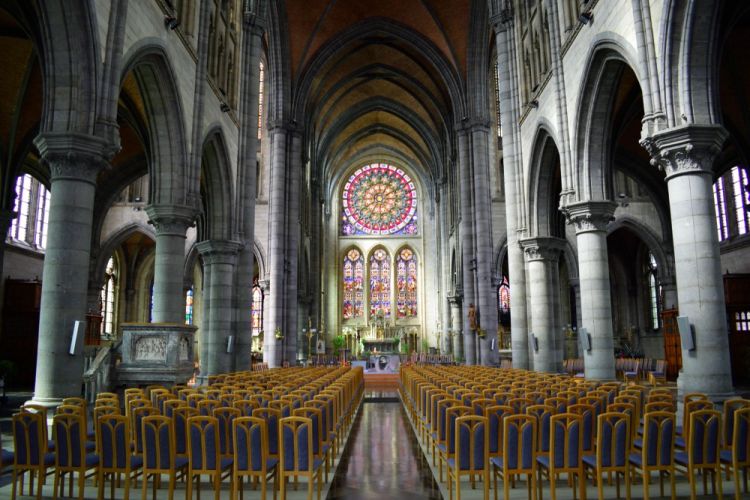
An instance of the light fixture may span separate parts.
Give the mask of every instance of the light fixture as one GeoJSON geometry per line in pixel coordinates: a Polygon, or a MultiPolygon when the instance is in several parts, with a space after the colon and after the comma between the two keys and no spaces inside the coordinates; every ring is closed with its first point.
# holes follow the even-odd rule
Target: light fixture
{"type": "Polygon", "coordinates": [[[231,109],[229,105],[227,103],[223,102],[220,104],[220,108],[222,112],[229,112],[231,109]]]}
{"type": "Polygon", "coordinates": [[[593,15],[590,11],[588,12],[582,12],[578,17],[579,22],[582,24],[587,24],[593,20],[593,15]]]}
{"type": "Polygon", "coordinates": [[[175,30],[176,28],[180,26],[180,20],[175,17],[170,15],[166,15],[164,19],[164,21],[165,27],[171,30],[175,30]]]}

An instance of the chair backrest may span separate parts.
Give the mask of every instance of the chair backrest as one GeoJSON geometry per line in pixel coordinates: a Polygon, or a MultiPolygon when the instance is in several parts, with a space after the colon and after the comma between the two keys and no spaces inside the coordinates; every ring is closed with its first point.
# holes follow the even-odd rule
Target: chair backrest
{"type": "Polygon", "coordinates": [[[197,406],[200,415],[205,416],[212,416],[215,409],[221,406],[221,402],[217,399],[204,399],[206,400],[199,401],[197,406]]]}
{"type": "Polygon", "coordinates": [[[100,466],[110,470],[115,469],[124,470],[129,470],[130,464],[130,445],[131,441],[130,424],[128,417],[122,415],[110,414],[99,416],[96,421],[96,432],[98,447],[98,452],[100,459],[100,466]]]}
{"type": "Polygon", "coordinates": [[[459,417],[464,416],[472,415],[473,413],[472,409],[467,406],[452,406],[446,409],[445,425],[446,431],[446,447],[448,455],[452,457],[455,452],[455,432],[456,428],[455,423],[459,417]]]}
{"type": "Polygon", "coordinates": [[[268,435],[268,447],[270,456],[277,459],[279,455],[279,421],[281,420],[282,416],[281,410],[273,408],[258,408],[252,411],[252,417],[264,419],[267,423],[268,435]]]}
{"type": "Polygon", "coordinates": [[[55,444],[56,467],[62,469],[81,468],[86,464],[85,457],[86,453],[85,442],[87,432],[83,415],[80,413],[70,413],[65,412],[56,414],[53,418],[53,437],[55,444]]]}
{"type": "Polygon", "coordinates": [[[505,406],[508,400],[512,399],[514,397],[513,394],[508,391],[496,391],[492,397],[495,401],[496,405],[505,406]]]}
{"type": "Polygon", "coordinates": [[[738,467],[747,467],[750,463],[750,407],[745,407],[739,409],[734,412],[733,427],[732,450],[733,459],[736,460],[738,467]]]}
{"type": "Polygon", "coordinates": [[[538,436],[537,441],[538,451],[545,453],[549,451],[549,445],[550,441],[549,437],[550,431],[550,421],[551,417],[554,413],[554,409],[552,407],[544,405],[531,405],[526,408],[526,414],[531,415],[537,419],[537,428],[538,436]]]}
{"type": "Polygon", "coordinates": [[[723,433],[724,437],[722,443],[724,447],[729,448],[731,447],[734,427],[734,413],[738,410],[742,408],[750,407],[750,399],[734,398],[725,401],[723,409],[723,433]]]}
{"type": "Polygon", "coordinates": [[[535,470],[538,431],[536,418],[530,415],[522,414],[514,414],[503,417],[503,443],[502,448],[503,466],[506,471],[526,473],[535,470]]]}
{"type": "Polygon", "coordinates": [[[658,402],[668,402],[674,405],[674,398],[671,393],[665,392],[656,392],[653,389],[648,395],[646,401],[647,403],[658,402]]]}
{"type": "Polygon", "coordinates": [[[268,407],[269,403],[271,399],[266,395],[258,393],[251,395],[247,398],[249,399],[256,402],[258,405],[258,407],[268,407]]]}
{"type": "Polygon", "coordinates": [[[164,416],[171,417],[175,408],[181,407],[188,406],[187,400],[177,399],[169,399],[165,401],[164,400],[161,412],[164,416]]]}
{"type": "Polygon", "coordinates": [[[136,430],[132,434],[132,440],[135,446],[135,453],[139,456],[142,452],[142,437],[141,433],[142,427],[141,423],[143,418],[147,416],[158,415],[159,413],[158,409],[151,406],[143,406],[141,407],[135,408],[130,417],[131,421],[130,420],[131,429],[136,430]]]}
{"type": "Polygon", "coordinates": [[[24,466],[39,466],[43,464],[43,457],[47,450],[46,429],[46,418],[43,413],[35,412],[23,411],[12,416],[12,426],[15,457],[15,463],[24,466]]]}
{"type": "Polygon", "coordinates": [[[197,409],[200,402],[206,400],[206,395],[201,393],[194,392],[186,394],[186,399],[189,406],[197,409]]]}
{"type": "Polygon", "coordinates": [[[533,404],[534,402],[523,397],[510,398],[512,399],[507,400],[506,404],[514,409],[514,413],[525,413],[525,408],[533,404]]]}
{"type": "Polygon", "coordinates": [[[111,407],[116,408],[120,413],[120,408],[119,401],[114,398],[97,398],[94,403],[94,407],[111,407]]]}
{"type": "Polygon", "coordinates": [[[601,473],[601,468],[617,468],[626,467],[628,463],[632,436],[631,427],[632,415],[622,412],[607,412],[597,416],[597,443],[596,448],[597,464],[601,473]]]}
{"type": "Polygon", "coordinates": [[[506,405],[494,405],[486,408],[484,416],[488,419],[489,453],[494,456],[502,454],[503,444],[503,421],[504,417],[514,414],[513,408],[506,405]]]}
{"type": "Polygon", "coordinates": [[[686,442],[688,441],[690,432],[690,416],[694,411],[714,409],[714,403],[707,399],[697,399],[688,401],[684,404],[683,413],[683,421],[682,434],[686,442]]]}
{"type": "Polygon", "coordinates": [[[306,417],[292,416],[281,419],[279,424],[280,434],[279,446],[280,450],[280,463],[283,471],[303,471],[312,472],[314,464],[313,455],[313,451],[312,420],[306,417]]]}
{"type": "Polygon", "coordinates": [[[40,414],[44,423],[43,428],[43,442],[46,443],[49,441],[48,434],[47,418],[48,414],[48,408],[42,405],[35,404],[31,403],[25,403],[20,409],[21,412],[36,413],[40,414]]]}
{"type": "Polygon", "coordinates": [[[248,399],[243,399],[239,400],[235,400],[233,403],[233,407],[239,410],[242,416],[251,416],[253,410],[259,407],[258,403],[254,400],[248,399]]]}
{"type": "Polygon", "coordinates": [[[644,428],[642,452],[642,465],[651,469],[666,468],[671,468],[674,464],[674,446],[676,427],[676,417],[674,412],[649,412],[644,415],[644,428]]]}
{"type": "Polygon", "coordinates": [[[572,413],[581,416],[582,420],[582,427],[581,431],[582,435],[582,444],[584,452],[589,452],[593,451],[595,443],[595,437],[594,432],[596,424],[596,419],[593,406],[580,403],[568,406],[568,413],[572,413]]]}
{"type": "Polygon", "coordinates": [[[488,466],[489,443],[488,426],[487,418],[483,416],[473,415],[469,415],[457,418],[455,423],[456,429],[455,438],[456,460],[457,468],[462,471],[471,470],[482,470],[488,466]]]}
{"type": "Polygon", "coordinates": [[[87,405],[86,401],[84,398],[78,397],[67,397],[62,400],[62,405],[67,405],[80,406],[86,409],[87,405]]]}
{"type": "Polygon", "coordinates": [[[720,458],[721,438],[722,434],[721,429],[722,414],[718,410],[712,409],[703,409],[693,411],[690,415],[690,419],[689,423],[690,429],[687,452],[688,452],[689,463],[693,466],[712,465],[718,466],[720,458]]]}
{"type": "Polygon", "coordinates": [[[256,471],[265,472],[267,465],[267,459],[269,456],[268,429],[268,425],[266,420],[262,418],[249,416],[238,417],[233,420],[233,440],[235,444],[235,458],[234,462],[235,470],[242,471],[256,471]]]}
{"type": "Polygon", "coordinates": [[[550,420],[550,445],[549,449],[550,457],[550,467],[557,470],[567,470],[580,469],[582,465],[583,445],[583,418],[581,415],[572,413],[562,413],[564,414],[553,415],[550,420]]]}
{"type": "Polygon", "coordinates": [[[184,406],[182,407],[175,407],[172,414],[175,442],[175,452],[181,456],[187,456],[188,452],[187,423],[189,418],[199,415],[198,410],[189,406],[184,406]]]}
{"type": "Polygon", "coordinates": [[[293,410],[293,416],[305,417],[311,419],[312,424],[313,455],[318,456],[321,454],[322,440],[322,434],[323,430],[322,425],[322,413],[320,409],[316,408],[303,407],[298,409],[293,410]]]}
{"type": "Polygon", "coordinates": [[[281,417],[284,418],[291,416],[292,408],[289,401],[280,399],[276,400],[269,401],[268,407],[276,409],[281,412],[281,417]]]}
{"type": "Polygon", "coordinates": [[[233,429],[232,424],[233,420],[242,416],[239,409],[228,407],[219,407],[214,410],[213,416],[218,419],[219,427],[220,453],[222,457],[230,457],[234,454],[233,429]]]}
{"type": "Polygon", "coordinates": [[[198,416],[190,417],[187,422],[188,450],[188,455],[190,467],[193,471],[216,471],[220,465],[219,423],[217,417],[200,415],[198,416]]]}
{"type": "Polygon", "coordinates": [[[172,421],[169,417],[160,415],[150,415],[143,418],[141,422],[141,433],[143,437],[143,466],[145,471],[170,471],[174,469],[175,447],[174,430],[172,421]]]}
{"type": "Polygon", "coordinates": [[[544,399],[544,404],[553,408],[553,413],[565,413],[567,410],[568,403],[566,399],[561,397],[556,396],[552,396],[544,399]]]}
{"type": "Polygon", "coordinates": [[[473,409],[475,415],[480,416],[484,416],[486,408],[497,405],[493,399],[485,398],[477,398],[472,401],[470,405],[473,409]]]}
{"type": "Polygon", "coordinates": [[[644,409],[644,413],[652,412],[657,411],[662,411],[675,412],[675,407],[673,402],[664,400],[662,401],[653,401],[646,403],[644,409]]]}

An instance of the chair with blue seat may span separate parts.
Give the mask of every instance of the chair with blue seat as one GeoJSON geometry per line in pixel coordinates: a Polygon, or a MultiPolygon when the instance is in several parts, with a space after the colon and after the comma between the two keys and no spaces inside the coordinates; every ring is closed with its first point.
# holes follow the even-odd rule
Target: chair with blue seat
{"type": "Polygon", "coordinates": [[[112,414],[99,416],[95,424],[98,445],[99,463],[97,470],[98,498],[103,498],[104,484],[107,476],[110,476],[111,486],[110,497],[114,499],[115,476],[119,482],[121,473],[125,479],[124,500],[129,498],[131,479],[141,469],[143,461],[141,457],[131,454],[131,433],[129,420],[127,416],[112,414]]]}
{"type": "Polygon", "coordinates": [[[550,422],[554,411],[552,407],[544,405],[531,405],[526,408],[526,414],[534,417],[537,421],[537,430],[538,434],[537,439],[537,455],[547,455],[549,452],[550,438],[549,440],[550,430],[550,422]]]}
{"type": "Polygon", "coordinates": [[[53,418],[53,439],[55,443],[55,463],[53,497],[57,498],[59,485],[61,494],[64,487],[64,479],[68,474],[69,488],[69,496],[72,496],[73,482],[73,474],[78,473],[78,488],[79,500],[83,499],[86,472],[99,466],[99,458],[96,454],[87,452],[86,435],[86,425],[84,417],[79,413],[70,413],[58,413],[53,418]]]}
{"type": "Polygon", "coordinates": [[[498,489],[497,478],[501,477],[503,481],[504,495],[505,500],[510,498],[510,485],[518,476],[527,475],[528,500],[536,500],[536,485],[535,481],[536,465],[537,435],[536,420],[533,416],[524,414],[517,415],[509,414],[503,417],[501,421],[502,429],[502,444],[499,456],[489,458],[493,469],[493,484],[495,500],[498,498],[498,489]]]}
{"type": "MultiPolygon", "coordinates": [[[[445,445],[446,441],[446,412],[449,407],[460,406],[460,401],[449,397],[438,401],[437,402],[436,407],[435,424],[436,428],[431,434],[431,451],[433,458],[433,465],[437,465],[437,461],[440,445],[445,445]]],[[[441,466],[440,475],[440,481],[442,481],[442,468],[441,466]]]]}
{"type": "Polygon", "coordinates": [[[235,459],[233,467],[233,471],[231,499],[236,500],[238,490],[243,496],[243,478],[248,477],[260,482],[261,486],[261,498],[265,500],[268,480],[273,478],[274,482],[273,486],[274,500],[276,499],[276,491],[278,487],[278,458],[269,458],[268,435],[268,425],[265,419],[251,416],[249,417],[239,417],[233,420],[233,440],[235,444],[235,459]]]}
{"type": "Polygon", "coordinates": [[[292,407],[289,401],[285,400],[277,399],[279,400],[273,400],[269,401],[268,408],[278,409],[281,413],[281,417],[284,418],[291,416],[292,407]]]}
{"type": "Polygon", "coordinates": [[[458,417],[472,415],[473,411],[469,406],[458,406],[451,406],[446,408],[444,420],[442,424],[445,430],[445,441],[438,444],[437,449],[438,456],[439,478],[442,483],[442,474],[443,464],[447,462],[450,458],[455,458],[455,422],[458,417]]]}
{"type": "Polygon", "coordinates": [[[161,481],[161,475],[168,475],[169,480],[168,487],[168,500],[173,499],[176,480],[179,472],[186,473],[188,465],[188,458],[176,456],[173,422],[169,417],[159,415],[145,416],[141,421],[143,442],[142,491],[142,499],[145,500],[148,487],[149,475],[153,478],[152,500],[156,500],[156,490],[161,481]]]}
{"type": "Polygon", "coordinates": [[[161,415],[171,418],[175,408],[183,407],[188,405],[187,401],[181,399],[171,398],[173,399],[168,399],[163,402],[161,410],[161,415]]]}
{"type": "Polygon", "coordinates": [[[49,438],[47,422],[48,422],[47,415],[48,417],[48,408],[42,405],[35,404],[29,403],[25,403],[20,409],[21,412],[37,413],[41,415],[42,419],[45,423],[43,429],[44,439],[47,443],[47,447],[44,452],[54,452],[54,442],[49,438]]]}
{"type": "Polygon", "coordinates": [[[12,416],[12,426],[14,445],[14,453],[3,451],[2,466],[13,465],[12,478],[13,485],[11,498],[15,499],[16,495],[17,481],[21,481],[21,494],[23,494],[23,481],[25,472],[29,472],[29,495],[34,495],[34,484],[36,475],[37,488],[36,497],[41,498],[42,489],[47,473],[47,469],[54,465],[54,455],[47,452],[46,427],[46,420],[41,413],[20,412],[12,416]]]}
{"type": "Polygon", "coordinates": [[[334,456],[333,445],[335,434],[333,427],[332,414],[326,401],[318,400],[313,398],[305,402],[304,407],[313,407],[318,409],[321,413],[322,424],[321,427],[321,438],[324,449],[328,450],[327,457],[328,462],[325,469],[329,470],[333,465],[333,460],[334,456]]]}
{"type": "Polygon", "coordinates": [[[712,401],[706,399],[704,400],[692,400],[685,403],[683,409],[683,427],[677,429],[677,434],[675,440],[675,447],[682,449],[686,449],[689,443],[690,433],[690,417],[693,412],[704,410],[713,410],[715,407],[712,401]]]}
{"type": "Polygon", "coordinates": [[[222,477],[231,477],[231,471],[233,463],[233,458],[221,458],[220,450],[219,423],[217,417],[200,415],[191,417],[187,420],[188,454],[187,498],[192,499],[193,479],[197,479],[197,488],[200,492],[200,476],[205,475],[211,476],[211,484],[213,488],[215,500],[219,500],[221,488],[222,477]]]}
{"type": "Polygon", "coordinates": [[[220,454],[222,458],[232,457],[234,453],[233,428],[232,424],[233,420],[240,417],[241,413],[239,409],[228,407],[219,407],[214,410],[213,416],[217,418],[219,423],[220,454]]]}
{"type": "Polygon", "coordinates": [[[590,454],[594,452],[594,448],[596,441],[595,432],[596,422],[595,409],[591,405],[580,403],[568,406],[568,412],[580,415],[582,419],[582,440],[583,452],[586,454],[590,454]]]}
{"type": "Polygon", "coordinates": [[[310,418],[312,422],[313,444],[313,455],[315,459],[321,459],[324,463],[324,481],[328,481],[330,447],[325,444],[323,440],[324,429],[323,428],[323,414],[319,408],[303,407],[293,411],[293,416],[310,418]]]}
{"type": "Polygon", "coordinates": [[[742,485],[744,493],[747,497],[748,491],[748,473],[750,470],[750,407],[743,407],[734,411],[733,418],[731,446],[727,449],[722,450],[720,456],[722,462],[728,467],[734,483],[735,491],[735,499],[739,500],[742,494],[740,486],[740,473],[743,475],[742,485]]]}
{"type": "Polygon", "coordinates": [[[240,399],[233,402],[233,407],[240,411],[241,416],[251,416],[253,411],[260,406],[257,401],[250,399],[240,399]]]}
{"type": "Polygon", "coordinates": [[[564,414],[553,415],[550,420],[550,439],[549,454],[537,456],[538,490],[541,494],[543,474],[546,470],[550,485],[550,496],[552,500],[556,500],[556,479],[561,474],[567,474],[570,482],[573,486],[573,498],[576,499],[576,491],[574,481],[574,475],[578,482],[578,488],[581,500],[586,500],[586,483],[583,466],[583,419],[581,415],[572,413],[562,413],[564,414]]]}
{"type": "Polygon", "coordinates": [[[266,407],[253,410],[252,416],[258,418],[264,419],[267,423],[268,441],[269,457],[272,458],[279,459],[279,421],[283,418],[280,410],[266,407]]]}
{"type": "Polygon", "coordinates": [[[189,406],[183,406],[179,407],[175,407],[172,411],[172,418],[174,433],[176,457],[188,459],[189,454],[188,449],[187,424],[189,418],[199,415],[197,408],[193,408],[189,406]]]}
{"type": "Polygon", "coordinates": [[[507,406],[507,401],[513,398],[513,394],[508,391],[496,391],[491,399],[494,399],[496,405],[507,406]]]}
{"type": "Polygon", "coordinates": [[[597,416],[597,430],[596,453],[592,455],[583,455],[584,468],[591,470],[596,479],[599,500],[604,500],[603,483],[604,474],[610,475],[615,473],[617,498],[620,498],[620,474],[623,475],[626,487],[626,499],[630,500],[631,496],[630,469],[629,454],[630,456],[632,434],[630,428],[632,416],[621,412],[607,412],[597,416]]]}
{"type": "Polygon", "coordinates": [[[628,416],[630,432],[630,450],[631,452],[634,446],[634,442],[638,437],[638,432],[640,425],[640,419],[636,415],[636,411],[634,405],[630,403],[611,403],[607,409],[607,413],[624,413],[628,416]]]}
{"type": "Polygon", "coordinates": [[[649,485],[652,472],[657,472],[659,476],[660,494],[664,497],[664,489],[663,480],[665,475],[669,475],[671,488],[671,499],[675,498],[674,446],[676,427],[676,418],[674,412],[649,412],[644,415],[644,433],[640,451],[631,453],[629,460],[634,472],[640,470],[643,481],[643,499],[648,500],[649,496],[649,485]]]}
{"type": "Polygon", "coordinates": [[[208,398],[198,402],[197,407],[201,416],[212,416],[215,409],[221,407],[221,402],[217,399],[212,399],[208,398]]]}
{"type": "Polygon", "coordinates": [[[722,436],[721,425],[722,413],[713,409],[702,409],[691,412],[689,422],[688,444],[685,451],[675,452],[674,457],[675,464],[683,467],[690,483],[691,493],[691,499],[696,500],[696,471],[700,471],[703,476],[704,495],[707,494],[707,488],[706,479],[709,472],[711,474],[712,482],[712,493],[720,498],[722,497],[722,486],[720,452],[722,436]]]}
{"type": "Polygon", "coordinates": [[[279,423],[280,466],[279,477],[281,496],[282,500],[286,498],[287,479],[295,478],[295,485],[299,477],[307,477],[308,485],[308,500],[312,500],[314,486],[317,482],[317,498],[320,500],[322,484],[322,460],[313,458],[313,423],[310,418],[295,416],[282,418],[279,423]]]}
{"type": "Polygon", "coordinates": [[[723,418],[722,427],[723,431],[722,448],[727,450],[731,449],[734,429],[734,413],[739,409],[750,407],[750,400],[741,398],[733,398],[725,401],[723,405],[723,418]]]}
{"type": "Polygon", "coordinates": [[[482,477],[484,500],[489,500],[489,443],[488,422],[486,417],[475,415],[461,416],[455,420],[455,453],[454,458],[450,458],[446,461],[447,467],[449,498],[453,498],[452,480],[455,480],[456,500],[461,500],[461,476],[469,475],[473,489],[475,486],[474,477],[478,475],[482,477]]]}
{"type": "Polygon", "coordinates": [[[490,458],[502,456],[503,446],[503,420],[505,417],[513,414],[513,409],[505,405],[494,405],[486,408],[484,416],[488,419],[489,451],[490,458]]]}

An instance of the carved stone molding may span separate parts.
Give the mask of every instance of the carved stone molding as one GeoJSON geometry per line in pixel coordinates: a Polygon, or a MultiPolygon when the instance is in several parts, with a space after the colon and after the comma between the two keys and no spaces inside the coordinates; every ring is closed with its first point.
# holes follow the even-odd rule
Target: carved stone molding
{"type": "Polygon", "coordinates": [[[188,227],[193,225],[196,213],[193,207],[173,205],[151,205],[145,208],[149,218],[149,223],[153,225],[158,236],[163,235],[172,235],[184,237],[188,227]]]}
{"type": "Polygon", "coordinates": [[[449,294],[447,297],[449,303],[453,306],[460,306],[462,303],[462,295],[458,294],[449,294]]]}
{"type": "Polygon", "coordinates": [[[57,133],[47,132],[39,135],[33,142],[39,151],[42,163],[47,165],[50,170],[50,182],[53,183],[58,180],[72,180],[86,182],[95,186],[98,173],[108,166],[108,161],[111,150],[106,141],[102,138],[85,134],[71,133],[57,133]]]}
{"type": "Polygon", "coordinates": [[[601,231],[606,232],[608,224],[615,220],[613,215],[617,206],[614,202],[608,201],[588,201],[567,205],[562,209],[568,222],[574,225],[577,233],[601,231]]]}
{"type": "Polygon", "coordinates": [[[714,160],[721,150],[724,143],[728,136],[728,132],[721,125],[689,125],[681,127],[664,130],[642,139],[640,143],[648,152],[651,157],[651,164],[665,172],[667,179],[681,175],[692,174],[696,175],[711,174],[714,160]]]}
{"type": "Polygon", "coordinates": [[[243,247],[242,243],[236,241],[224,240],[206,240],[197,244],[196,248],[201,255],[206,265],[223,264],[235,265],[239,252],[243,247]]]}
{"type": "Polygon", "coordinates": [[[565,240],[560,238],[544,236],[527,238],[519,242],[525,253],[527,261],[557,261],[565,246],[565,240]]]}

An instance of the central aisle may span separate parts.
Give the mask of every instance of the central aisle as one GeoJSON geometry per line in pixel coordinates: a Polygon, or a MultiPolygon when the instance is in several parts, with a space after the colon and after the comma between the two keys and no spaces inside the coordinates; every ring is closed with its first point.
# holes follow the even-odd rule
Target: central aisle
{"type": "Polygon", "coordinates": [[[421,451],[402,406],[398,401],[397,396],[395,392],[376,400],[366,399],[352,428],[347,447],[342,457],[327,498],[331,500],[344,499],[366,499],[370,500],[399,499],[441,499],[440,492],[421,451]]]}

